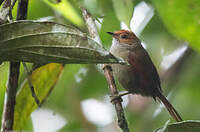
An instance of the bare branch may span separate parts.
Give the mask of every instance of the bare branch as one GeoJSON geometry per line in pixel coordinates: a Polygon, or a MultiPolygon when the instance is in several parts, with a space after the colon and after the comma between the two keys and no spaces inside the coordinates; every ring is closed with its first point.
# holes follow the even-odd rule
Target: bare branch
{"type": "MultiPolygon", "coordinates": [[[[118,120],[118,124],[121,129],[125,132],[129,132],[128,124],[125,117],[123,109],[121,102],[122,102],[122,99],[119,95],[119,97],[115,99],[112,101],[115,106],[115,109],[117,113],[118,120]]],[[[108,65],[107,65],[103,68],[105,76],[109,85],[111,95],[114,97],[118,96],[118,92],[117,89],[113,75],[111,67],[108,65]]]]}
{"type": "MultiPolygon", "coordinates": [[[[121,103],[122,101],[121,97],[119,97],[114,100],[113,101],[114,106],[115,104],[115,109],[117,113],[118,120],[118,124],[119,126],[123,131],[124,132],[129,132],[128,124],[127,123],[124,113],[123,108],[121,103]]],[[[87,25],[90,36],[99,43],[102,43],[100,42],[100,38],[99,36],[94,22],[91,16],[86,9],[83,8],[82,11],[83,16],[85,20],[86,24],[87,25]]],[[[112,96],[118,96],[118,93],[114,78],[112,72],[112,70],[110,66],[107,65],[103,68],[105,76],[109,85],[110,91],[112,96]]]]}
{"type": "Polygon", "coordinates": [[[86,24],[89,32],[89,35],[96,41],[101,44],[101,41],[99,36],[98,33],[96,26],[91,16],[91,15],[86,9],[82,8],[82,13],[86,24]]]}
{"type": "Polygon", "coordinates": [[[19,69],[20,65],[19,64],[15,62],[11,62],[10,65],[9,77],[8,82],[6,93],[5,100],[4,108],[3,113],[2,126],[2,130],[3,132],[12,130],[13,129],[14,117],[14,110],[16,98],[16,90],[18,86],[19,69]]]}

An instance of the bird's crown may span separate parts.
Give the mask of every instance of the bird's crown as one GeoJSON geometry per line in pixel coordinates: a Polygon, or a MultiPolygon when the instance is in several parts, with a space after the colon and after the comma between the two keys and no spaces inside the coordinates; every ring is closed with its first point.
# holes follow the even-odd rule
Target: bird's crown
{"type": "Polygon", "coordinates": [[[111,35],[112,35],[112,37],[116,39],[121,43],[123,44],[123,43],[131,45],[136,42],[139,41],[139,40],[133,32],[126,30],[119,30],[113,33],[114,32],[106,32],[111,35]]]}

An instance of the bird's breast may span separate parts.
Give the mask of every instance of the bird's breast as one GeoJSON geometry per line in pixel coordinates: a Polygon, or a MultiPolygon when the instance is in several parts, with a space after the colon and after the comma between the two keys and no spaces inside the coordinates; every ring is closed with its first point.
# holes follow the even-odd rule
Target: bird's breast
{"type": "Polygon", "coordinates": [[[117,79],[122,86],[124,88],[128,91],[135,93],[138,93],[137,87],[138,89],[139,87],[137,83],[138,81],[137,82],[138,77],[137,79],[137,73],[136,75],[134,71],[131,67],[131,66],[124,65],[118,64],[113,64],[111,65],[115,79],[117,79]]]}

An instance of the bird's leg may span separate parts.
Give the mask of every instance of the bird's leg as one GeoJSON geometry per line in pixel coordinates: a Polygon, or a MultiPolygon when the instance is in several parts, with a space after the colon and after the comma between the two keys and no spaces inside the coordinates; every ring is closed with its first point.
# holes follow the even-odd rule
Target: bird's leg
{"type": "Polygon", "coordinates": [[[124,93],[123,93],[115,95],[110,95],[111,101],[111,103],[115,100],[120,98],[125,95],[131,94],[131,92],[126,92],[124,93]]]}

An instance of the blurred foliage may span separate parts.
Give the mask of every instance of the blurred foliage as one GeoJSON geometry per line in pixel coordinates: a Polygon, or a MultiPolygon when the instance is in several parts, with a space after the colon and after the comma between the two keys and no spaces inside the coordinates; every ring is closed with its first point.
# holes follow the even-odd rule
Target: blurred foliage
{"type": "Polygon", "coordinates": [[[115,13],[118,19],[123,22],[129,27],[130,27],[130,21],[132,17],[133,11],[133,0],[119,0],[121,1],[116,0],[112,0],[113,5],[115,13]]]}
{"type": "Polygon", "coordinates": [[[165,0],[160,1],[156,0],[152,0],[153,3],[164,23],[167,27],[170,32],[171,32],[176,36],[189,42],[192,47],[196,50],[200,51],[200,41],[199,37],[200,33],[200,14],[199,16],[200,8],[200,1],[198,0],[177,0],[173,1],[165,0]]]}
{"type": "Polygon", "coordinates": [[[95,79],[92,83],[88,83],[88,81],[91,81],[94,77],[94,75],[91,75],[96,73],[99,74],[95,69],[91,71],[88,70],[90,70],[89,65],[79,65],[75,64],[77,65],[66,65],[63,72],[62,76],[54,89],[54,90],[50,96],[49,95],[48,101],[45,102],[44,107],[54,109],[55,113],[59,113],[60,114],[68,120],[68,124],[60,131],[83,131],[88,129],[92,129],[94,131],[95,126],[91,125],[93,124],[89,122],[88,121],[84,115],[81,108],[81,100],[88,98],[95,97],[97,97],[101,95],[106,93],[105,89],[101,89],[102,87],[106,87],[106,85],[105,81],[102,76],[99,77],[95,75],[96,81],[95,79]],[[103,83],[97,87],[95,84],[99,82],[98,81],[105,82],[103,83]],[[95,88],[92,91],[91,88],[95,88]],[[87,95],[87,90],[88,92],[89,95],[87,95]],[[84,93],[86,94],[81,94],[84,93]]]}
{"type": "Polygon", "coordinates": [[[102,8],[103,7],[105,7],[103,11],[104,11],[104,16],[103,21],[102,21],[100,30],[99,34],[101,39],[104,46],[109,47],[110,47],[111,42],[112,44],[112,38],[105,32],[113,32],[120,29],[120,22],[117,18],[116,15],[113,10],[114,10],[113,8],[115,7],[111,6],[112,4],[112,2],[110,1],[101,1],[102,8]]]}
{"type": "Polygon", "coordinates": [[[83,25],[83,21],[79,14],[77,12],[73,7],[68,0],[63,0],[60,2],[56,3],[52,3],[48,0],[44,0],[44,2],[52,8],[57,11],[62,15],[68,19],[70,21],[76,25],[80,27],[84,26],[83,25]]]}
{"type": "MultiPolygon", "coordinates": [[[[40,68],[39,68],[32,73],[32,82],[35,89],[36,94],[42,104],[44,101],[51,92],[59,77],[63,70],[63,66],[61,64],[57,64],[51,63],[49,64],[44,66],[40,68]],[[46,79],[47,77],[48,79],[48,80],[46,79]]],[[[25,125],[27,121],[30,117],[30,115],[37,107],[37,105],[31,94],[28,82],[27,80],[24,80],[25,82],[21,84],[20,92],[19,92],[17,97],[16,99],[14,123],[14,129],[17,130],[23,130],[25,125]]]]}
{"type": "MultiPolygon", "coordinates": [[[[166,95],[170,94],[169,100],[173,104],[184,120],[200,120],[200,107],[199,103],[200,97],[200,67],[200,57],[199,53],[200,49],[200,28],[199,24],[200,16],[200,4],[199,0],[177,0],[173,1],[165,0],[145,0],[146,4],[154,8],[154,15],[149,22],[139,37],[140,37],[160,73],[164,73],[169,70],[160,66],[164,58],[168,56],[181,46],[188,42],[188,45],[191,49],[192,54],[185,57],[181,65],[172,73],[170,77],[175,83],[171,84],[170,80],[164,80],[162,83],[164,94],[166,95]]],[[[76,132],[102,132],[114,132],[119,131],[116,121],[116,117],[114,117],[111,123],[104,125],[97,124],[89,120],[87,116],[83,111],[82,102],[88,99],[95,99],[104,103],[105,97],[109,92],[106,80],[103,75],[95,65],[80,65],[76,64],[65,65],[64,69],[61,69],[62,66],[55,64],[51,64],[41,67],[43,70],[36,69],[34,77],[33,83],[37,81],[36,90],[39,98],[46,96],[47,92],[51,86],[56,85],[44,103],[41,108],[51,109],[54,113],[62,116],[68,123],[57,131],[61,132],[65,131],[76,132]],[[47,72],[49,66],[55,66],[52,72],[47,72]],[[43,71],[45,75],[41,74],[43,71]]],[[[53,16],[55,22],[70,24],[79,28],[84,31],[87,31],[81,16],[81,7],[87,8],[92,15],[98,26],[99,34],[104,45],[107,49],[111,44],[112,38],[105,33],[109,31],[112,32],[121,28],[120,23],[124,22],[128,27],[131,19],[134,7],[137,7],[139,3],[145,1],[137,0],[134,1],[130,0],[119,1],[111,0],[61,0],[61,2],[55,3],[55,0],[30,0],[28,14],[28,19],[37,19],[45,17],[53,16]]],[[[128,96],[128,104],[125,108],[126,115],[129,125],[131,131],[142,132],[151,132],[157,128],[162,128],[163,125],[167,127],[165,130],[171,131],[178,128],[186,130],[185,126],[191,126],[194,128],[196,123],[190,122],[174,124],[174,120],[170,117],[168,113],[164,108],[159,106],[159,102],[155,102],[150,98],[145,98],[138,96],[128,96]],[[168,126],[163,124],[169,119],[172,120],[169,124],[173,124],[168,126]],[[160,111],[156,116],[155,111],[160,111]]],[[[31,95],[29,88],[25,82],[26,76],[21,68],[19,88],[16,105],[16,110],[15,129],[33,130],[34,126],[31,121],[30,116],[31,112],[37,108],[31,95]]],[[[8,73],[8,64],[4,63],[0,65],[0,99],[0,117],[3,109],[3,101],[8,73]]],[[[16,14],[17,5],[15,7],[12,14],[16,14]]],[[[176,56],[171,57],[172,61],[176,56]]],[[[124,104],[126,102],[124,98],[124,104]]]]}

